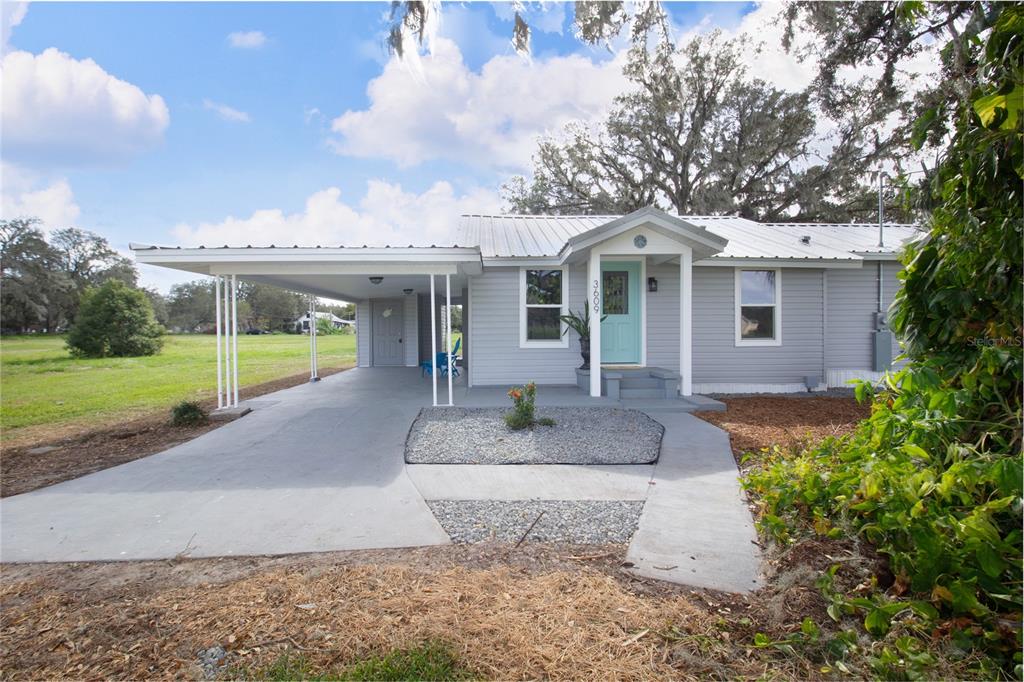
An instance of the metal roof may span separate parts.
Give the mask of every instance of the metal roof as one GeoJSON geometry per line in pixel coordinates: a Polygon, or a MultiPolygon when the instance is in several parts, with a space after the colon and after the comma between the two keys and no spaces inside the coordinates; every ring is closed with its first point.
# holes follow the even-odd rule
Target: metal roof
{"type": "MultiPolygon", "coordinates": [[[[918,232],[913,225],[885,224],[886,245],[878,248],[878,225],[866,223],[829,224],[825,223],[761,223],[738,217],[679,215],[680,219],[701,227],[728,240],[728,245],[716,258],[798,259],[813,260],[832,259],[851,260],[863,253],[892,253],[918,232]]],[[[558,216],[520,215],[485,215],[472,214],[461,216],[455,239],[458,244],[479,246],[483,258],[555,257],[570,238],[589,231],[621,217],[612,215],[558,216]]]]}

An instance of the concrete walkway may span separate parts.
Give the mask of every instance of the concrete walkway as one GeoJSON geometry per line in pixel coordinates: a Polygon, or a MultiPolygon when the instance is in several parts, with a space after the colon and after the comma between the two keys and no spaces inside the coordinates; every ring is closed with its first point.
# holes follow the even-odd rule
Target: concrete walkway
{"type": "Polygon", "coordinates": [[[378,368],[371,370],[357,369],[251,401],[252,414],[167,451],[58,485],[0,500],[0,558],[4,561],[66,561],[171,558],[181,553],[192,557],[267,554],[442,544],[449,541],[404,471],[404,442],[407,429],[422,405],[430,403],[430,386],[415,370],[378,368]]]}
{"type": "Polygon", "coordinates": [[[406,471],[425,500],[645,500],[649,492],[655,465],[632,465],[588,466],[547,464],[537,465],[491,465],[459,464],[453,465],[409,464],[406,471]]]}
{"type": "Polygon", "coordinates": [[[649,415],[666,426],[661,455],[655,468],[651,490],[627,554],[627,559],[635,564],[634,572],[640,575],[678,583],[732,592],[746,592],[760,587],[760,561],[753,522],[738,481],[738,471],[731,452],[727,433],[689,414],[660,412],[649,415]]]}

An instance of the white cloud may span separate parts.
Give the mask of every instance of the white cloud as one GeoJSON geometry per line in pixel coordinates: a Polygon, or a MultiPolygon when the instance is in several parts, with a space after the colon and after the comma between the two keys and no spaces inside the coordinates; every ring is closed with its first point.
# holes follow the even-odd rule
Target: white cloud
{"type": "Polygon", "coordinates": [[[492,57],[477,73],[466,67],[457,44],[439,37],[432,53],[421,57],[419,70],[393,58],[381,75],[370,82],[367,89],[370,105],[366,110],[348,111],[332,121],[333,138],[330,144],[338,153],[358,157],[384,157],[407,167],[434,158],[451,159],[490,169],[521,171],[527,169],[537,136],[558,131],[571,120],[594,121],[607,111],[614,97],[627,86],[621,71],[624,54],[600,64],[578,54],[528,61],[516,55],[492,57]]]}
{"type": "Polygon", "coordinates": [[[261,31],[241,31],[230,33],[227,37],[227,42],[231,47],[241,49],[257,49],[263,47],[267,41],[266,35],[261,31]]]}
{"type": "Polygon", "coordinates": [[[77,60],[53,47],[38,55],[16,50],[5,55],[0,66],[3,99],[2,118],[4,157],[35,167],[105,163],[121,161],[159,144],[169,123],[169,110],[160,95],[148,95],[136,86],[112,76],[90,59],[77,60]]]}
{"type": "Polygon", "coordinates": [[[35,174],[7,163],[2,163],[0,170],[0,218],[7,219],[35,217],[41,220],[46,229],[73,225],[80,214],[80,207],[75,203],[71,186],[62,178],[44,181],[35,174]]]}
{"type": "Polygon", "coordinates": [[[342,202],[340,188],[328,187],[309,196],[302,211],[288,214],[279,209],[261,209],[244,218],[228,217],[220,222],[176,225],[171,232],[179,244],[185,246],[210,245],[254,246],[285,245],[363,246],[408,245],[425,246],[448,243],[459,214],[469,212],[498,211],[501,200],[495,191],[478,188],[457,196],[450,183],[439,181],[421,194],[404,191],[399,185],[380,181],[370,181],[364,196],[355,206],[342,202]]]}
{"type": "Polygon", "coordinates": [[[6,0],[0,4],[0,54],[6,54],[10,38],[14,28],[22,22],[27,12],[28,2],[22,2],[11,0],[6,0]]]}
{"type": "Polygon", "coordinates": [[[213,111],[218,114],[218,116],[224,120],[232,122],[242,122],[249,123],[251,119],[248,113],[238,110],[224,104],[215,102],[208,99],[203,99],[203,107],[208,110],[213,111]]]}

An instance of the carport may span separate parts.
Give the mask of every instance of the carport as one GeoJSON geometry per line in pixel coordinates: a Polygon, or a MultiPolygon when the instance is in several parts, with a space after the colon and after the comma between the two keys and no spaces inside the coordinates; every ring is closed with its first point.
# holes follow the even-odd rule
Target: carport
{"type": "MultiPolygon", "coordinates": [[[[462,300],[468,277],[482,273],[482,261],[478,248],[446,247],[248,247],[185,248],[130,244],[137,261],[215,278],[218,405],[220,409],[238,408],[237,293],[239,280],[263,283],[310,295],[310,311],[314,311],[317,297],[345,300],[356,303],[357,362],[358,366],[417,366],[423,358],[431,361],[433,405],[438,405],[437,353],[441,338],[447,342],[442,350],[452,363],[451,307],[462,300]],[[442,284],[438,277],[443,277],[443,298],[439,290],[442,284]],[[439,308],[444,309],[439,325],[439,308]]],[[[317,381],[315,324],[310,334],[310,381],[317,381]]],[[[447,373],[447,405],[453,405],[452,372],[447,373]]]]}

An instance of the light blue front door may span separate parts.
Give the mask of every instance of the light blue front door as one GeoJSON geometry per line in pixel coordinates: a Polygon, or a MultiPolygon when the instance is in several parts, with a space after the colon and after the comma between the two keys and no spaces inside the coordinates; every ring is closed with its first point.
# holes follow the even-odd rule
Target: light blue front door
{"type": "Polygon", "coordinates": [[[602,315],[607,317],[601,322],[601,363],[606,364],[620,364],[641,363],[641,328],[642,322],[641,305],[640,276],[641,264],[637,261],[603,261],[601,265],[602,277],[602,315]]]}

